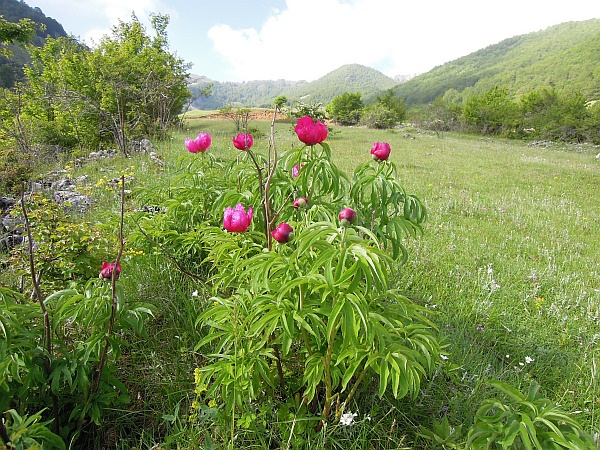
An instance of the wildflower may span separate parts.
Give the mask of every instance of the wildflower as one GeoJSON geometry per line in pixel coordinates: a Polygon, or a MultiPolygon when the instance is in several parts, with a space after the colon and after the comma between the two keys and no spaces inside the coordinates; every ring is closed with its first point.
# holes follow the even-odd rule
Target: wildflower
{"type": "Polygon", "coordinates": [[[194,153],[203,152],[209,148],[212,142],[210,134],[206,133],[200,132],[197,137],[193,140],[189,138],[185,138],[185,145],[189,152],[194,153]]]}
{"type": "Polygon", "coordinates": [[[526,356],[525,359],[525,363],[528,364],[529,364],[535,361],[534,359],[528,356],[526,356]]]}
{"type": "Polygon", "coordinates": [[[345,227],[355,222],[357,217],[356,213],[353,209],[349,208],[343,208],[339,214],[339,217],[341,225],[345,227]]]}
{"type": "Polygon", "coordinates": [[[192,292],[191,296],[194,297],[198,297],[198,290],[196,290],[192,292]]]}
{"type": "Polygon", "coordinates": [[[477,328],[475,329],[480,332],[484,332],[485,330],[483,325],[482,324],[478,324],[477,328]]]}
{"type": "Polygon", "coordinates": [[[448,356],[441,354],[440,356],[442,360],[448,360],[449,358],[448,356]]]}
{"type": "Polygon", "coordinates": [[[245,232],[248,228],[252,220],[253,208],[251,207],[248,208],[247,214],[244,207],[242,204],[237,204],[235,208],[227,207],[224,212],[223,226],[227,231],[234,232],[245,232]]]}
{"type": "Polygon", "coordinates": [[[390,154],[391,150],[389,143],[385,142],[375,142],[371,150],[371,154],[372,154],[374,159],[378,161],[384,161],[388,159],[390,154]]]}
{"type": "Polygon", "coordinates": [[[293,239],[294,235],[292,227],[286,222],[281,222],[276,228],[276,229],[271,231],[271,235],[277,242],[282,243],[286,243],[293,239]]]}
{"type": "Polygon", "coordinates": [[[353,424],[354,420],[354,418],[359,414],[348,412],[350,413],[345,413],[341,416],[340,420],[340,424],[341,424],[345,426],[349,426],[353,424]]]}
{"type": "Polygon", "coordinates": [[[545,301],[546,300],[542,297],[537,297],[535,301],[535,304],[538,310],[541,310],[545,301]]]}
{"type": "Polygon", "coordinates": [[[296,209],[301,209],[301,210],[306,208],[308,201],[308,199],[303,197],[299,197],[295,199],[293,203],[293,207],[296,209]]]}
{"type": "Polygon", "coordinates": [[[234,146],[239,150],[245,151],[246,150],[250,149],[253,145],[253,138],[251,134],[242,134],[242,133],[232,138],[234,146]]]}
{"type": "Polygon", "coordinates": [[[328,132],[327,126],[320,121],[315,121],[308,115],[298,119],[297,125],[295,127],[295,131],[300,141],[307,145],[314,145],[323,141],[327,138],[328,132]]]}
{"type": "Polygon", "coordinates": [[[112,279],[113,273],[114,270],[115,272],[115,279],[118,279],[121,271],[121,265],[119,264],[115,265],[114,261],[113,263],[103,262],[99,276],[102,278],[107,279],[112,279]]]}

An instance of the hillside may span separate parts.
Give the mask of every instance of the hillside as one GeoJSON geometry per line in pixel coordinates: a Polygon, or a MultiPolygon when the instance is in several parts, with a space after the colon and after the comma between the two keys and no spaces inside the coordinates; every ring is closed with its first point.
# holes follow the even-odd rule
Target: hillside
{"type": "Polygon", "coordinates": [[[393,88],[408,106],[427,103],[451,90],[447,95],[456,100],[491,89],[496,85],[501,85],[517,95],[551,84],[562,90],[580,91],[591,100],[600,99],[600,18],[586,21],[564,23],[536,32],[512,37],[468,55],[447,63],[393,88]]]}
{"type": "Polygon", "coordinates": [[[223,83],[211,80],[204,77],[196,77],[190,85],[192,92],[197,93],[199,89],[213,82],[212,95],[207,98],[201,97],[192,102],[193,107],[199,109],[216,109],[229,105],[251,107],[271,106],[276,97],[283,95],[292,101],[301,100],[306,103],[319,102],[327,104],[335,97],[346,92],[361,92],[363,100],[367,101],[383,91],[394,87],[397,82],[378,71],[371,68],[356,64],[343,66],[312,82],[279,80],[275,81],[252,81],[236,83],[232,82],[223,83]]]}
{"type": "MultiPolygon", "coordinates": [[[[53,38],[67,35],[62,25],[52,18],[45,16],[40,8],[32,8],[22,1],[16,0],[0,0],[0,14],[6,20],[10,22],[17,22],[23,18],[28,18],[39,24],[43,24],[45,28],[43,31],[38,30],[32,41],[33,45],[42,46],[47,35],[53,38]]],[[[14,81],[20,77],[22,73],[22,66],[29,61],[29,54],[18,46],[9,46],[13,56],[8,58],[0,55],[0,87],[12,87],[14,81]]]]}

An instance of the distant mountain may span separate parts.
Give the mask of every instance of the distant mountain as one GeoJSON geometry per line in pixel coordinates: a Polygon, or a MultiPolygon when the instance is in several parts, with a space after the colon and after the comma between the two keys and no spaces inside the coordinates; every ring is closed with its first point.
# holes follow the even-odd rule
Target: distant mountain
{"type": "Polygon", "coordinates": [[[394,90],[405,102],[408,106],[429,103],[437,97],[445,95],[449,99],[460,100],[475,93],[479,93],[492,89],[496,84],[505,87],[517,96],[541,87],[552,85],[561,90],[579,91],[591,100],[600,100],[600,18],[578,22],[569,22],[550,27],[544,30],[510,38],[445,64],[396,86],[394,90]]]}
{"type": "Polygon", "coordinates": [[[363,101],[367,102],[382,92],[393,87],[398,83],[375,69],[356,64],[343,66],[312,82],[279,80],[275,81],[252,81],[236,83],[232,82],[221,83],[204,77],[193,75],[189,88],[196,94],[199,89],[212,82],[212,94],[209,98],[201,97],[197,98],[191,105],[196,109],[217,109],[227,105],[249,107],[271,107],[275,98],[282,95],[286,96],[290,101],[301,101],[305,103],[321,102],[326,106],[333,98],[346,92],[354,93],[361,92],[363,101]]]}
{"type": "MultiPolygon", "coordinates": [[[[62,25],[52,18],[45,16],[40,8],[32,8],[22,1],[18,0],[0,0],[0,14],[6,20],[10,22],[17,22],[23,18],[28,18],[39,24],[43,24],[45,28],[43,31],[38,30],[35,37],[32,39],[32,43],[37,46],[42,46],[47,36],[56,38],[67,35],[62,25]]],[[[22,68],[30,59],[28,53],[16,45],[9,47],[12,52],[12,56],[8,58],[4,56],[0,56],[0,87],[12,87],[15,81],[22,76],[22,68]]]]}

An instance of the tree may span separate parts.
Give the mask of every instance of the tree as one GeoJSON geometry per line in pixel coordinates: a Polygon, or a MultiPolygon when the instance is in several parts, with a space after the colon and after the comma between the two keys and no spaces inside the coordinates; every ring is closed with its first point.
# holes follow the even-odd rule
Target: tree
{"type": "Polygon", "coordinates": [[[327,105],[326,110],[332,120],[342,125],[355,125],[359,122],[362,108],[363,108],[363,103],[361,99],[361,94],[357,92],[358,93],[345,93],[334,98],[329,105],[327,105]]]}
{"type": "Polygon", "coordinates": [[[17,43],[26,44],[35,34],[36,28],[36,24],[30,19],[25,18],[16,23],[5,20],[1,14],[0,17],[0,49],[5,50],[2,45],[13,43],[17,43]]]}
{"type": "Polygon", "coordinates": [[[494,88],[480,95],[473,95],[467,101],[463,111],[463,116],[466,123],[478,131],[485,135],[496,134],[505,134],[514,129],[517,121],[518,113],[517,108],[510,95],[508,89],[495,86],[494,88]]]}
{"type": "Polygon", "coordinates": [[[40,100],[37,107],[46,110],[48,121],[53,122],[62,114],[71,114],[74,108],[78,114],[72,121],[71,130],[84,135],[94,134],[105,140],[107,136],[122,152],[127,153],[130,140],[148,136],[161,136],[178,121],[178,115],[190,94],[187,88],[188,65],[169,52],[166,31],[168,16],[156,15],[151,17],[155,37],[150,37],[135,15],[130,22],[121,22],[112,29],[112,33],[103,37],[97,48],[91,51],[84,48],[70,38],[48,39],[43,48],[33,51],[33,67],[27,71],[29,82],[40,100]],[[77,122],[86,129],[77,128],[77,122]]]}
{"type": "Polygon", "coordinates": [[[406,107],[403,100],[399,97],[396,96],[393,89],[388,89],[385,93],[381,95],[376,98],[376,103],[381,104],[391,112],[395,118],[396,123],[402,122],[406,116],[406,107]]]}
{"type": "Polygon", "coordinates": [[[362,123],[370,128],[383,129],[387,129],[392,128],[405,119],[406,115],[406,108],[402,99],[395,96],[393,89],[389,89],[383,94],[377,97],[375,103],[365,108],[362,115],[362,123]]]}

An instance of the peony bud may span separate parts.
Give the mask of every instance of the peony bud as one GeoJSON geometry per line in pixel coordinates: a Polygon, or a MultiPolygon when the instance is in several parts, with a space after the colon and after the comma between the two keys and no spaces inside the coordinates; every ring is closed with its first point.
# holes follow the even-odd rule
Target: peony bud
{"type": "Polygon", "coordinates": [[[356,212],[353,209],[349,208],[343,208],[339,214],[339,217],[341,225],[345,227],[356,222],[357,216],[356,212]]]}
{"type": "Polygon", "coordinates": [[[371,154],[372,154],[374,159],[378,161],[384,161],[388,159],[391,151],[390,145],[386,142],[375,142],[371,150],[371,154]]]}
{"type": "Polygon", "coordinates": [[[293,239],[294,235],[292,227],[286,222],[281,222],[276,228],[276,229],[271,231],[271,235],[277,242],[282,243],[286,243],[293,239]]]}
{"type": "Polygon", "coordinates": [[[301,209],[301,210],[306,208],[308,203],[308,199],[303,197],[299,197],[295,199],[293,203],[293,207],[296,209],[301,209]]]}

